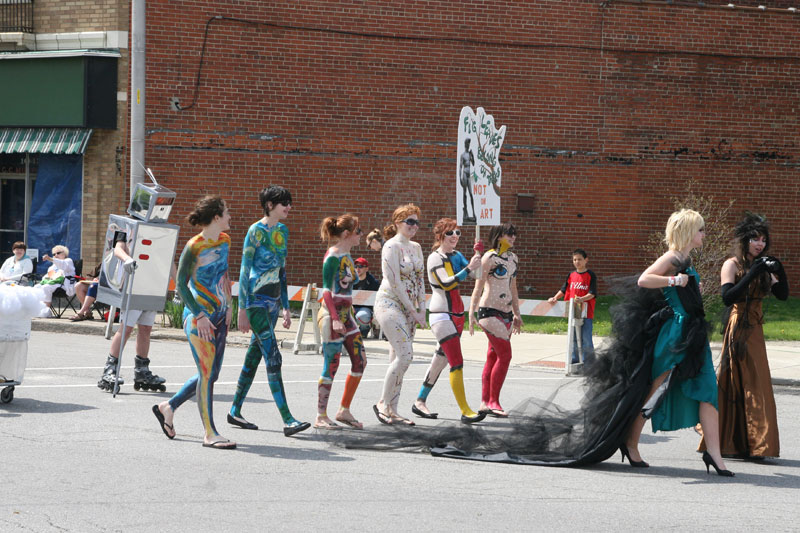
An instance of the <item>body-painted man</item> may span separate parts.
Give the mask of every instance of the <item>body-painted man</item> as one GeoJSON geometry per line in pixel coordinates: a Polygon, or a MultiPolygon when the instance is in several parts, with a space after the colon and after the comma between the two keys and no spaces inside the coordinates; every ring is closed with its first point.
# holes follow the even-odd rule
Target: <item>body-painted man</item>
{"type": "Polygon", "coordinates": [[[288,290],[285,267],[288,242],[288,229],[280,220],[287,218],[292,204],[290,192],[283,187],[271,186],[262,190],[259,196],[265,216],[249,227],[244,243],[239,282],[239,307],[238,322],[240,331],[245,333],[252,329],[251,341],[237,385],[233,403],[228,418],[229,423],[247,429],[258,429],[256,425],[245,420],[241,414],[241,408],[254,379],[259,362],[263,359],[266,365],[269,387],[284,424],[284,435],[289,436],[309,428],[311,424],[296,420],[290,412],[282,379],[282,357],[273,331],[278,318],[279,309],[283,310],[283,325],[286,329],[292,324],[288,303],[288,290]]]}

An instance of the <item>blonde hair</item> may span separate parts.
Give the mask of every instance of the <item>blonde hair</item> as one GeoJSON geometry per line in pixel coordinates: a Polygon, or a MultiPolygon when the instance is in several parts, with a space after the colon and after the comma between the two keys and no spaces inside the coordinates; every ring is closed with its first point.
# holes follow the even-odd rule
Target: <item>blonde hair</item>
{"type": "Polygon", "coordinates": [[[392,216],[392,223],[384,228],[384,235],[387,240],[393,237],[397,234],[397,223],[401,222],[412,215],[420,216],[421,214],[420,208],[413,204],[405,204],[396,208],[392,216]]]}
{"type": "Polygon", "coordinates": [[[683,209],[673,213],[668,220],[665,232],[665,237],[664,241],[668,245],[669,249],[674,251],[682,249],[689,245],[697,231],[704,227],[705,223],[703,217],[696,211],[689,209],[683,209]]]}
{"type": "Polygon", "coordinates": [[[69,250],[66,246],[62,245],[57,245],[52,248],[51,253],[54,255],[59,252],[63,251],[65,253],[65,257],[69,257],[69,250]]]}

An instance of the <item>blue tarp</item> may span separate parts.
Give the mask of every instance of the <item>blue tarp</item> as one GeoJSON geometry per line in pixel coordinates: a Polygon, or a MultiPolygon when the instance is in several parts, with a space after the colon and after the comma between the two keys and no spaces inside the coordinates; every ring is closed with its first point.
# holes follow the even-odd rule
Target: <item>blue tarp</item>
{"type": "Polygon", "coordinates": [[[39,261],[37,271],[44,274],[51,263],[41,263],[41,256],[50,253],[53,246],[60,244],[67,246],[70,251],[69,257],[76,261],[81,257],[82,174],[82,155],[62,155],[40,154],[28,226],[28,247],[39,249],[39,261]]]}

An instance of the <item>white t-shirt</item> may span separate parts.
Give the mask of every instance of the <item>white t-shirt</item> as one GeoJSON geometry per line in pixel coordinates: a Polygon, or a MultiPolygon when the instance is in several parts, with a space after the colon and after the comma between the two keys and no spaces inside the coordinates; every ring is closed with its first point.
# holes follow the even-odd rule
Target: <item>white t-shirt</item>
{"type": "Polygon", "coordinates": [[[12,256],[7,259],[0,268],[0,276],[6,281],[12,281],[19,282],[21,278],[24,274],[30,274],[33,270],[33,265],[31,260],[27,257],[23,257],[20,261],[16,261],[16,257],[12,256]]]}

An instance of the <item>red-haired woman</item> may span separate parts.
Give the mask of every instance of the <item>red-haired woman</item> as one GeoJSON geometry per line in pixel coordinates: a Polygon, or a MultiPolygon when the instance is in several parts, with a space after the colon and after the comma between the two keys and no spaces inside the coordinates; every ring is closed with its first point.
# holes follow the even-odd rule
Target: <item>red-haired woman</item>
{"type": "Polygon", "coordinates": [[[434,250],[429,256],[427,262],[428,279],[432,290],[432,295],[429,308],[429,323],[439,345],[433,357],[417,399],[412,407],[412,412],[423,418],[437,418],[437,414],[430,412],[426,404],[427,397],[445,366],[450,365],[449,381],[455,397],[461,411],[461,421],[465,423],[474,423],[483,419],[485,414],[475,413],[470,407],[466,399],[463,377],[463,361],[460,339],[464,324],[464,305],[458,290],[459,282],[463,281],[480,267],[481,259],[478,244],[472,258],[468,261],[463,254],[455,249],[459,241],[461,233],[456,220],[444,217],[435,223],[433,231],[435,237],[434,250]]]}
{"type": "Polygon", "coordinates": [[[323,220],[320,230],[321,238],[331,244],[323,259],[323,303],[318,319],[323,339],[324,365],[318,388],[318,413],[314,426],[318,429],[336,429],[340,427],[327,416],[327,406],[333,381],[339,365],[342,349],[346,349],[351,361],[351,368],[345,383],[345,388],[336,420],[353,428],[362,429],[363,425],[350,414],[350,404],[366,367],[366,357],[360,331],[354,316],[352,306],[352,287],[357,278],[354,264],[350,253],[351,247],[359,245],[362,233],[356,216],[345,214],[338,217],[328,217],[323,220]]]}
{"type": "Polygon", "coordinates": [[[372,407],[381,423],[414,425],[414,422],[398,415],[397,408],[404,375],[411,363],[413,356],[413,340],[416,326],[425,327],[424,261],[421,246],[412,240],[416,234],[419,227],[420,210],[415,204],[399,206],[393,213],[392,224],[383,229],[387,240],[382,250],[382,271],[383,279],[375,300],[375,316],[381,326],[381,330],[390,343],[390,362],[385,379],[381,399],[372,407]]]}

